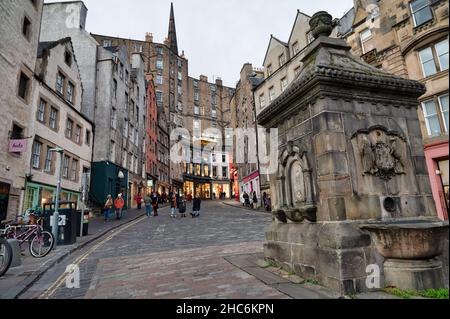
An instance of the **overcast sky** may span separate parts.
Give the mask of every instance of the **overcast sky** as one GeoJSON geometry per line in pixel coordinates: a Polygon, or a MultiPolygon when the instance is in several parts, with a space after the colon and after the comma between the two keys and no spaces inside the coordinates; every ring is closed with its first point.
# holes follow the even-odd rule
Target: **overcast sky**
{"type": "MultiPolygon", "coordinates": [[[[171,0],[83,0],[88,9],[87,30],[93,33],[143,40],[147,31],[153,33],[155,42],[162,43],[167,35],[171,1],[174,5],[179,51],[184,50],[189,62],[189,75],[195,77],[204,74],[212,81],[217,77],[221,77],[226,85],[234,87],[239,77],[239,73],[244,63],[249,62],[256,67],[261,67],[271,34],[284,41],[288,40],[298,9],[309,15],[321,10],[326,10],[335,17],[339,18],[353,6],[353,0],[171,0]]],[[[60,2],[51,0],[45,2],[60,2]]]]}

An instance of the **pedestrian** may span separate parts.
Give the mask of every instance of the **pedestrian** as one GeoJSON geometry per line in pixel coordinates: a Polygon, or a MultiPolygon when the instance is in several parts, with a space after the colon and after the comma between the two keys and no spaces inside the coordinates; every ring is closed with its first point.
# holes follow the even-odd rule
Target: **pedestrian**
{"type": "Polygon", "coordinates": [[[256,190],[253,194],[253,208],[256,209],[258,208],[258,200],[256,190]]]}
{"type": "Polygon", "coordinates": [[[245,207],[249,207],[251,206],[250,202],[250,198],[247,192],[244,192],[243,199],[244,197],[244,203],[245,207]]]}
{"type": "Polygon", "coordinates": [[[118,194],[118,196],[115,200],[114,202],[116,219],[118,220],[122,219],[122,214],[125,202],[124,201],[123,196],[122,194],[118,194]]]}
{"type": "Polygon", "coordinates": [[[170,192],[169,197],[171,212],[171,218],[176,218],[177,199],[176,195],[172,192],[170,192]]]}
{"type": "Polygon", "coordinates": [[[104,206],[105,222],[107,222],[109,218],[110,213],[113,206],[113,202],[112,195],[108,195],[107,198],[106,202],[104,206]]]}
{"type": "Polygon", "coordinates": [[[184,197],[185,196],[179,196],[177,202],[178,210],[182,218],[185,218],[186,216],[186,201],[184,197]]]}
{"type": "Polygon", "coordinates": [[[157,215],[158,217],[158,211],[157,213],[159,202],[159,198],[160,198],[157,193],[154,192],[152,198],[152,205],[155,218],[157,215]]]}
{"type": "Polygon", "coordinates": [[[193,213],[191,213],[192,218],[199,217],[200,215],[201,206],[201,202],[200,195],[199,197],[198,194],[194,196],[193,203],[193,213]]]}
{"type": "Polygon", "coordinates": [[[262,203],[266,211],[267,209],[267,193],[265,192],[264,191],[262,199],[262,203]]]}
{"type": "Polygon", "coordinates": [[[140,193],[139,192],[135,198],[137,204],[137,208],[140,210],[142,207],[142,197],[140,193]]]}
{"type": "Polygon", "coordinates": [[[152,199],[150,195],[151,194],[147,194],[144,200],[145,207],[146,211],[146,215],[147,217],[151,217],[152,215],[152,209],[153,211],[152,204],[152,199]]]}

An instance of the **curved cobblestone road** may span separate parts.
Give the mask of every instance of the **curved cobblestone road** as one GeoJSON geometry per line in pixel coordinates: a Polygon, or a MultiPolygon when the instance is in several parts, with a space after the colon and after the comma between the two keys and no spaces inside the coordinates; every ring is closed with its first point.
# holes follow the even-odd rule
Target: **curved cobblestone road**
{"type": "MultiPolygon", "coordinates": [[[[253,212],[228,206],[219,202],[209,202],[203,201],[201,218],[192,219],[189,214],[187,218],[170,219],[167,208],[160,211],[160,217],[143,218],[126,226],[85,248],[76,254],[67,258],[44,276],[24,294],[22,298],[194,298],[231,298],[238,299],[287,298],[283,294],[229,263],[223,258],[229,256],[263,252],[264,233],[271,221],[271,215],[259,212],[253,212]],[[80,287],[72,289],[66,288],[66,279],[63,275],[67,265],[77,263],[80,270],[80,287]]],[[[188,204],[188,213],[191,211],[188,204]]]]}

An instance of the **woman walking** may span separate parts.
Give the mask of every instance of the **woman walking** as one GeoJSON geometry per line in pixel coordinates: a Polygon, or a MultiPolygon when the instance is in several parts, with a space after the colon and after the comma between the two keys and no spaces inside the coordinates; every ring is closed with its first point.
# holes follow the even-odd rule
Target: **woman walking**
{"type": "Polygon", "coordinates": [[[182,218],[186,217],[186,199],[185,201],[184,196],[179,196],[177,202],[178,209],[179,213],[180,214],[182,218]]]}
{"type": "Polygon", "coordinates": [[[171,192],[169,196],[171,212],[171,218],[176,218],[177,199],[177,196],[174,194],[176,193],[171,192]]]}
{"type": "Polygon", "coordinates": [[[159,197],[154,191],[152,198],[152,206],[153,208],[154,216],[158,216],[157,210],[158,210],[159,197]]]}
{"type": "Polygon", "coordinates": [[[252,205],[254,209],[257,209],[258,207],[258,200],[256,190],[253,194],[253,201],[252,205]]]}
{"type": "Polygon", "coordinates": [[[152,199],[149,194],[147,194],[144,200],[145,207],[146,211],[146,215],[147,217],[151,217],[152,215],[152,209],[153,211],[152,203],[152,199]]]}
{"type": "Polygon", "coordinates": [[[196,194],[193,200],[193,213],[191,213],[192,218],[198,217],[200,216],[201,204],[201,200],[199,196],[197,195],[196,194]]]}
{"type": "Polygon", "coordinates": [[[107,222],[109,218],[110,213],[113,206],[113,202],[112,195],[108,195],[107,198],[106,202],[104,206],[105,222],[107,222]]]}

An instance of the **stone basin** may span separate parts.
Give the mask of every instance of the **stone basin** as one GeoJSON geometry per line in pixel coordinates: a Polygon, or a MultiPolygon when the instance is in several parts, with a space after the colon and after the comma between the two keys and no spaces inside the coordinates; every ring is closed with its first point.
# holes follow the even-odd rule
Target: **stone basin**
{"type": "Polygon", "coordinates": [[[449,222],[432,219],[408,219],[404,220],[380,221],[360,225],[361,229],[369,231],[373,241],[378,251],[383,257],[391,259],[425,260],[435,258],[443,253],[445,239],[448,239],[448,234],[449,222]]]}

